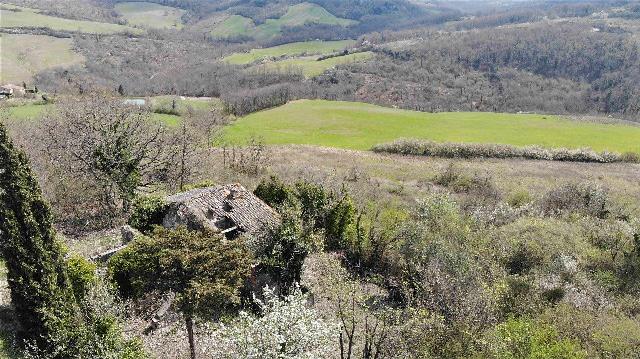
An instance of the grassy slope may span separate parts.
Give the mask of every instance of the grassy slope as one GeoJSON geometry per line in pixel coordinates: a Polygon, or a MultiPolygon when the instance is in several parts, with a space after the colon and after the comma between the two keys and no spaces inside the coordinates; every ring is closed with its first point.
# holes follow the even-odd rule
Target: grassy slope
{"type": "Polygon", "coordinates": [[[640,153],[640,127],[606,124],[581,123],[552,116],[529,114],[520,115],[493,113],[426,113],[394,109],[361,103],[302,100],[293,102],[281,107],[252,114],[238,120],[226,130],[226,140],[233,142],[241,142],[252,136],[260,136],[269,144],[305,144],[365,150],[376,144],[402,138],[420,138],[440,141],[511,144],[520,146],[536,144],[547,147],[566,147],[571,148],[590,147],[596,150],[605,150],[621,152],[632,151],[640,153]]]}
{"type": "Polygon", "coordinates": [[[275,37],[279,35],[283,26],[300,26],[306,23],[313,23],[346,26],[352,25],[358,22],[352,20],[339,18],[330,13],[322,7],[316,4],[306,3],[301,3],[289,7],[284,15],[277,19],[267,19],[265,23],[255,26],[252,20],[241,16],[235,15],[228,18],[213,29],[212,34],[218,37],[229,37],[243,35],[252,37],[259,40],[266,40],[275,37]]]}
{"type": "Polygon", "coordinates": [[[320,75],[325,71],[338,65],[343,64],[361,61],[365,61],[373,56],[373,52],[363,52],[361,53],[355,53],[344,56],[334,57],[317,62],[316,57],[309,57],[293,58],[275,62],[268,63],[258,66],[260,67],[272,70],[285,71],[300,69],[305,77],[314,77],[320,75]]]}
{"type": "Polygon", "coordinates": [[[31,83],[33,76],[38,72],[50,68],[60,66],[68,66],[84,62],[84,57],[72,51],[72,39],[64,39],[41,35],[26,35],[0,34],[0,83],[19,83],[23,82],[31,83]]]}
{"type": "Polygon", "coordinates": [[[348,26],[358,23],[352,20],[342,19],[337,17],[327,11],[319,5],[308,3],[303,3],[290,6],[285,14],[280,19],[269,19],[263,24],[257,26],[253,33],[253,37],[260,40],[264,40],[275,37],[281,32],[282,27],[287,26],[291,27],[304,25],[306,23],[313,23],[333,25],[348,26]]]}
{"type": "Polygon", "coordinates": [[[177,8],[146,2],[126,2],[124,3],[119,3],[114,7],[118,13],[127,20],[129,24],[139,26],[151,28],[174,28],[178,29],[182,28],[181,18],[185,11],[177,8]]]}
{"type": "Polygon", "coordinates": [[[87,33],[119,33],[126,32],[139,33],[140,30],[126,26],[115,24],[87,21],[65,19],[41,14],[36,9],[20,8],[21,11],[0,10],[0,27],[6,28],[21,27],[46,27],[54,30],[67,31],[75,31],[87,33]]]}
{"type": "Polygon", "coordinates": [[[232,64],[249,64],[262,59],[273,57],[311,55],[318,55],[329,54],[340,51],[355,44],[355,40],[327,41],[316,40],[314,41],[298,42],[260,49],[253,49],[247,53],[236,53],[224,58],[224,60],[232,64]]]}
{"type": "MultiPolygon", "coordinates": [[[[9,120],[30,120],[39,118],[47,109],[52,109],[54,105],[43,105],[30,104],[26,105],[9,107],[7,110],[7,116],[9,120]]],[[[151,117],[156,120],[160,121],[170,127],[177,126],[180,122],[181,116],[151,113],[151,117]]]]}
{"type": "Polygon", "coordinates": [[[254,23],[251,19],[238,15],[232,15],[214,27],[211,33],[214,37],[224,38],[228,37],[248,35],[249,31],[255,27],[254,23]]]}

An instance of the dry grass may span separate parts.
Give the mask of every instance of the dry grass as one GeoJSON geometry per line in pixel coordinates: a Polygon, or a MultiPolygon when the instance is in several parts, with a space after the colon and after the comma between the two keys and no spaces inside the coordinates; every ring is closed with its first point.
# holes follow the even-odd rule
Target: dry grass
{"type": "MultiPolygon", "coordinates": [[[[538,198],[550,190],[568,182],[588,182],[600,185],[608,189],[613,199],[636,214],[640,214],[640,164],[610,164],[576,163],[514,159],[503,160],[497,159],[448,159],[380,154],[369,152],[307,146],[291,146],[268,146],[268,172],[290,181],[305,179],[317,182],[338,190],[344,185],[362,202],[372,201],[406,206],[413,204],[415,200],[441,188],[433,183],[434,177],[444,171],[452,163],[466,173],[491,177],[500,192],[505,195],[525,191],[538,198]]],[[[199,180],[210,179],[217,183],[240,182],[252,189],[260,179],[220,170],[221,154],[214,151],[201,162],[199,180]]]]}

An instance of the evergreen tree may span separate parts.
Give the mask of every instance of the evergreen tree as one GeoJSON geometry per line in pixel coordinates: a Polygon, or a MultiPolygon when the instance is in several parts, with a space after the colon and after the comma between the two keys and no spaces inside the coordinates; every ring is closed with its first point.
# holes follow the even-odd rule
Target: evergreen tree
{"type": "Polygon", "coordinates": [[[0,254],[4,257],[8,271],[8,280],[12,301],[20,327],[18,338],[25,344],[27,357],[55,359],[86,358],[120,358],[135,359],[144,358],[145,354],[137,340],[125,340],[114,316],[92,310],[87,300],[77,295],[68,275],[69,267],[64,258],[64,250],[55,237],[50,209],[45,202],[35,177],[31,171],[25,154],[13,146],[4,127],[0,123],[0,254]]]}
{"type": "Polygon", "coordinates": [[[43,198],[35,178],[28,165],[28,161],[24,153],[14,148],[4,127],[0,123],[0,240],[2,252],[8,271],[8,281],[11,292],[11,297],[21,329],[17,336],[35,345],[40,349],[53,351],[49,338],[53,335],[60,335],[58,330],[62,322],[70,328],[80,327],[81,321],[77,313],[73,295],[66,274],[62,248],[55,238],[50,210],[43,198]]]}
{"type": "Polygon", "coordinates": [[[124,296],[138,298],[151,291],[176,294],[176,307],[185,319],[192,359],[197,358],[194,334],[194,320],[198,318],[213,319],[221,316],[240,303],[240,291],[251,270],[251,257],[242,240],[227,241],[220,233],[191,231],[182,226],[174,230],[157,227],[152,236],[139,238],[130,243],[128,247],[111,258],[109,262],[109,269],[124,296]]]}

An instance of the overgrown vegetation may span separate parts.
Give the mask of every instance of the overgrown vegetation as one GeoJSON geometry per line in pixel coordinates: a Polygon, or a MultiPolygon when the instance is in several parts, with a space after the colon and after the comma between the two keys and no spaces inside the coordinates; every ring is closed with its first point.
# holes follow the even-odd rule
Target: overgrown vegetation
{"type": "Polygon", "coordinates": [[[103,295],[94,302],[88,298],[89,289],[97,287],[92,282],[93,270],[82,269],[83,264],[73,259],[69,263],[65,263],[62,245],[55,237],[50,210],[42,198],[41,193],[24,153],[14,148],[4,127],[0,124],[0,155],[2,166],[0,173],[0,233],[2,237],[2,255],[5,259],[9,274],[7,279],[11,292],[11,299],[20,328],[17,337],[28,357],[67,358],[92,357],[143,358],[145,354],[137,341],[125,340],[120,330],[118,319],[108,312],[102,312],[97,303],[106,299],[103,295]]]}
{"type": "Polygon", "coordinates": [[[34,78],[2,89],[0,116],[0,356],[35,358],[173,358],[244,357],[267,358],[634,358],[640,356],[640,157],[638,117],[638,6],[628,1],[450,2],[391,0],[246,1],[165,0],[149,2],[78,0],[5,0],[0,6],[3,39],[34,41],[40,48],[12,46],[2,59],[10,71],[34,78]],[[49,50],[80,53],[83,67],[71,61],[52,62],[49,50]],[[173,202],[189,196],[192,207],[173,202]],[[179,197],[178,192],[215,185],[179,197]]]}

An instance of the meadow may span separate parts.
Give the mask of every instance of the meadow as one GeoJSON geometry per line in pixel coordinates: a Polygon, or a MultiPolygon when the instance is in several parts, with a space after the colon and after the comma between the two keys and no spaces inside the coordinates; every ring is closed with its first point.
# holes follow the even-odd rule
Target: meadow
{"type": "Polygon", "coordinates": [[[172,28],[179,29],[183,26],[181,18],[185,11],[180,9],[148,2],[123,2],[115,5],[115,9],[130,25],[151,28],[172,28]]]}
{"type": "Polygon", "coordinates": [[[0,34],[0,60],[1,64],[0,69],[0,83],[12,83],[21,84],[22,82],[31,83],[34,75],[40,71],[51,68],[61,66],[69,66],[82,63],[85,58],[72,50],[72,39],[60,38],[42,35],[6,34],[0,34]]]}
{"type": "Polygon", "coordinates": [[[206,98],[180,97],[167,95],[165,96],[156,96],[149,98],[150,103],[152,110],[159,110],[171,108],[175,99],[176,103],[176,111],[181,114],[183,114],[190,108],[197,110],[209,110],[215,107],[222,107],[221,101],[217,98],[206,98]]]}
{"type": "Polygon", "coordinates": [[[279,35],[283,26],[295,27],[310,23],[345,26],[349,26],[358,23],[353,20],[338,18],[319,5],[310,3],[302,3],[287,7],[287,11],[284,15],[277,19],[267,19],[263,24],[256,26],[252,19],[237,15],[233,15],[226,19],[212,29],[212,36],[221,37],[248,36],[258,40],[267,40],[275,37],[279,35]]]}
{"type": "Polygon", "coordinates": [[[224,58],[226,62],[239,65],[248,64],[264,59],[277,57],[290,56],[315,55],[322,55],[334,53],[345,49],[356,44],[355,40],[328,41],[316,40],[315,41],[297,42],[267,48],[257,49],[253,49],[248,52],[240,53],[235,53],[224,58]]]}
{"type": "MultiPolygon", "coordinates": [[[[25,104],[27,105],[11,106],[6,109],[6,115],[9,120],[19,120],[24,121],[35,120],[44,115],[46,111],[55,109],[55,105],[51,104],[25,104]]],[[[153,113],[150,116],[155,120],[159,121],[170,127],[178,126],[181,120],[181,116],[169,114],[153,113]]]]}
{"type": "Polygon", "coordinates": [[[617,124],[603,124],[577,121],[549,115],[470,112],[428,113],[396,109],[361,103],[317,100],[298,100],[280,107],[251,114],[236,121],[225,130],[225,142],[242,143],[253,137],[261,138],[268,144],[302,144],[361,150],[368,150],[374,145],[402,138],[428,139],[439,142],[496,143],[520,146],[535,145],[551,148],[582,148],[589,147],[597,151],[630,152],[640,153],[640,127],[617,124]]]}
{"type": "Polygon", "coordinates": [[[37,9],[33,9],[21,7],[10,7],[13,9],[9,11],[7,6],[3,5],[4,9],[0,9],[0,28],[40,27],[49,28],[53,30],[64,31],[69,31],[87,33],[123,33],[127,32],[134,33],[140,33],[141,30],[126,26],[115,24],[90,21],[74,20],[62,18],[41,14],[37,9]]]}
{"type": "Polygon", "coordinates": [[[369,59],[373,56],[373,52],[363,52],[359,53],[355,53],[343,56],[332,57],[327,59],[318,61],[316,57],[305,57],[293,58],[262,64],[255,67],[268,70],[279,71],[293,71],[300,70],[305,77],[309,78],[317,76],[330,69],[338,65],[365,61],[369,59]]]}
{"type": "Polygon", "coordinates": [[[228,17],[224,20],[215,26],[211,32],[212,36],[220,38],[224,38],[238,36],[243,36],[248,34],[249,30],[253,29],[255,26],[254,22],[250,19],[239,15],[233,15],[228,17]]]}

